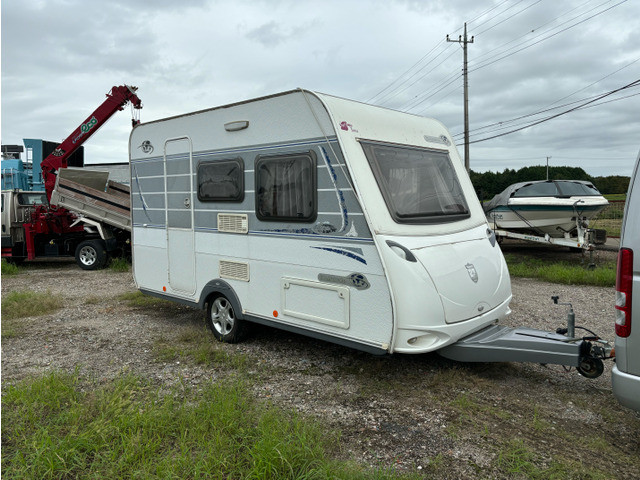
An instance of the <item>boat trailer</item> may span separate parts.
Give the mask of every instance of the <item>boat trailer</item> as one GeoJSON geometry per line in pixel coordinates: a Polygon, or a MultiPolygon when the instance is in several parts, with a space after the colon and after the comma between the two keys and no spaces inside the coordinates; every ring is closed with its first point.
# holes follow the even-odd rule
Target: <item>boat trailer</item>
{"type": "Polygon", "coordinates": [[[614,358],[614,352],[611,344],[586,328],[575,325],[575,314],[571,303],[558,303],[559,297],[551,297],[555,304],[568,306],[567,327],[558,329],[555,333],[538,330],[526,327],[510,327],[493,324],[452,344],[437,351],[440,355],[451,360],[463,362],[527,362],[545,364],[555,364],[576,368],[581,375],[591,379],[599,377],[604,371],[604,360],[614,358]],[[584,329],[590,336],[575,337],[575,329],[584,329]]]}
{"type": "Polygon", "coordinates": [[[570,232],[563,231],[563,236],[559,237],[553,237],[547,233],[542,232],[514,210],[513,211],[523,222],[530,226],[530,233],[520,233],[509,230],[498,228],[495,219],[489,217],[488,222],[492,223],[494,232],[499,242],[506,238],[516,239],[539,243],[570,247],[572,249],[581,250],[590,252],[592,265],[593,261],[592,256],[596,246],[605,244],[607,240],[606,230],[600,229],[591,229],[586,222],[581,216],[577,208],[578,200],[573,206],[575,217],[576,227],[572,236],[570,232]]]}

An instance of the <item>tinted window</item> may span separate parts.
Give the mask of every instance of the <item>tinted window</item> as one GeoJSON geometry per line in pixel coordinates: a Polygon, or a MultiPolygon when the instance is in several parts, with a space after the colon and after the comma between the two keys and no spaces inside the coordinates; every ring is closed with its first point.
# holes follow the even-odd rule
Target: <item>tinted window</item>
{"type": "Polygon", "coordinates": [[[317,215],[316,204],[316,162],[315,155],[311,152],[302,154],[268,157],[259,157],[256,163],[255,175],[256,179],[256,214],[260,220],[277,220],[306,222],[314,221],[317,215]]]}
{"type": "Polygon", "coordinates": [[[554,182],[548,181],[550,182],[536,183],[527,185],[514,192],[513,197],[526,197],[549,196],[558,196],[558,191],[556,186],[554,182]]]}
{"type": "Polygon", "coordinates": [[[33,192],[31,193],[20,193],[18,196],[18,204],[23,205],[47,205],[47,198],[45,193],[37,192],[33,192]]]}
{"type": "Polygon", "coordinates": [[[362,142],[363,149],[373,171],[390,212],[397,223],[430,223],[455,221],[469,216],[468,206],[450,158],[447,152],[384,144],[362,142]]]}
{"type": "Polygon", "coordinates": [[[558,187],[562,195],[573,196],[590,196],[601,195],[596,188],[589,184],[586,184],[574,182],[557,182],[558,187]]]}
{"type": "Polygon", "coordinates": [[[199,164],[197,173],[198,189],[198,198],[202,201],[242,201],[244,197],[244,167],[242,158],[237,159],[209,162],[204,162],[199,164]]]}

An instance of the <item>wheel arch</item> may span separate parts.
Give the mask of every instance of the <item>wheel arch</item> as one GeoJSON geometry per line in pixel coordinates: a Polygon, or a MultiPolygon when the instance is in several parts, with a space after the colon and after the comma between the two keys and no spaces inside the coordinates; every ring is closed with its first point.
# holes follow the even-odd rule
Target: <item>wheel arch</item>
{"type": "Polygon", "coordinates": [[[204,310],[209,300],[221,295],[225,297],[232,305],[237,319],[244,320],[243,312],[241,306],[240,300],[232,287],[225,281],[220,279],[216,279],[208,282],[202,290],[198,303],[199,308],[204,310]]]}

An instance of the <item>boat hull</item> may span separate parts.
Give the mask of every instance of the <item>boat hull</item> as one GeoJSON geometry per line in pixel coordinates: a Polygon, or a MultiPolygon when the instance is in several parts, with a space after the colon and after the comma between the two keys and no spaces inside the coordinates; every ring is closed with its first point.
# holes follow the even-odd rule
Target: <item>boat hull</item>
{"type": "Polygon", "coordinates": [[[489,221],[495,228],[514,231],[528,232],[556,237],[574,236],[577,229],[577,221],[581,222],[583,226],[588,226],[588,222],[599,213],[608,205],[608,201],[603,197],[599,199],[558,199],[536,199],[535,204],[529,199],[511,199],[507,205],[499,206],[487,212],[487,217],[489,221]]]}

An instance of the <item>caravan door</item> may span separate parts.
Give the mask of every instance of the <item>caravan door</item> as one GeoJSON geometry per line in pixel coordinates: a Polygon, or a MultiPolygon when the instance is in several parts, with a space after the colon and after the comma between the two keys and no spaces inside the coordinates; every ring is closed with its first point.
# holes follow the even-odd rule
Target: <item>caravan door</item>
{"type": "Polygon", "coordinates": [[[166,213],[166,225],[169,285],[175,291],[192,295],[195,291],[194,217],[193,179],[192,168],[192,145],[190,137],[179,137],[166,140],[164,147],[164,181],[166,213]]]}

